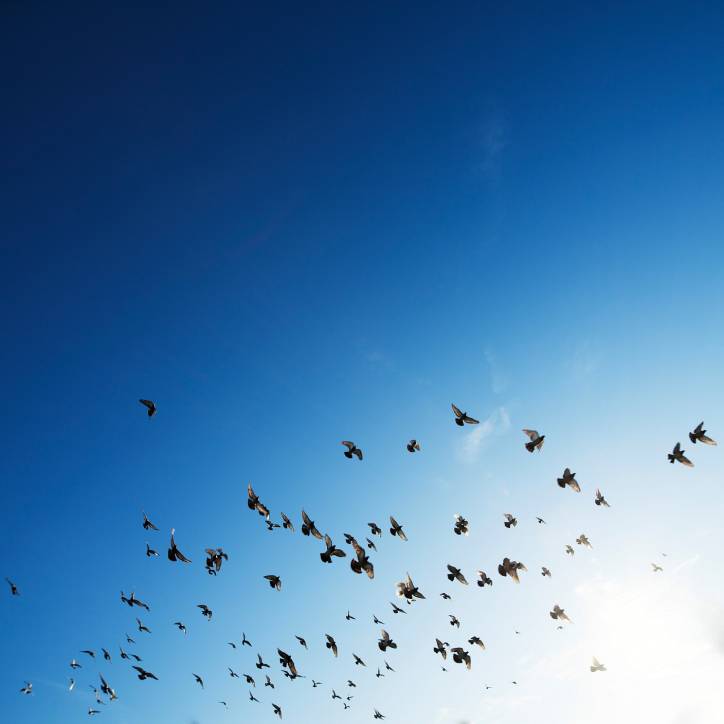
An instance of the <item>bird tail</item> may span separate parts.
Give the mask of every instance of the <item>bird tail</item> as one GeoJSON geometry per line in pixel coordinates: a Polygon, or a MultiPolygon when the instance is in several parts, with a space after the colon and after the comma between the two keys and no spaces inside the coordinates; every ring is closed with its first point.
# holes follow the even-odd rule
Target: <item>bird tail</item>
{"type": "Polygon", "coordinates": [[[525,448],[530,452],[534,452],[535,447],[533,442],[532,441],[525,444],[525,448]]]}

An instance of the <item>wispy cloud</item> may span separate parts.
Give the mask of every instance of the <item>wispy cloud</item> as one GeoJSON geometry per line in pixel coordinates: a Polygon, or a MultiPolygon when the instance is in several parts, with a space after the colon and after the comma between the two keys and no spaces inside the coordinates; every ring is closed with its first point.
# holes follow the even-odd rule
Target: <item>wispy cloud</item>
{"type": "Polygon", "coordinates": [[[462,462],[471,463],[476,461],[487,440],[493,437],[501,435],[510,430],[511,424],[509,415],[505,407],[501,406],[494,410],[486,420],[482,421],[468,432],[458,446],[457,456],[462,462]]]}

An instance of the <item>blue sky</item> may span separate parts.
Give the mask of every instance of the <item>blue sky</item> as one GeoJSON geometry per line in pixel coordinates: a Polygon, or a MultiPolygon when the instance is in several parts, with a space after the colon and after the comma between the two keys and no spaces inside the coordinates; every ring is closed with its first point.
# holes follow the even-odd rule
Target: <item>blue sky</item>
{"type": "Polygon", "coordinates": [[[21,597],[0,596],[0,639],[6,663],[0,708],[16,724],[77,722],[94,702],[89,687],[101,670],[121,697],[101,713],[107,723],[274,721],[270,701],[283,705],[286,722],[369,721],[374,706],[393,721],[578,723],[658,721],[674,724],[709,723],[719,714],[714,699],[724,666],[720,449],[685,446],[697,467],[668,466],[665,453],[703,418],[714,438],[724,439],[723,246],[724,79],[721,7],[678,3],[584,9],[567,5],[448,4],[435,9],[276,5],[252,11],[233,4],[130,10],[81,3],[59,9],[7,2],[0,11],[3,84],[2,338],[1,572],[19,584],[21,597]],[[317,542],[279,530],[269,534],[244,504],[249,480],[274,514],[285,511],[298,524],[302,506],[338,544],[393,514],[405,525],[410,541],[380,540],[374,582],[351,575],[347,559],[323,567],[317,542]],[[495,575],[492,590],[447,585],[445,563],[492,572],[506,554],[529,565],[520,587],[495,575]],[[432,652],[435,635],[458,644],[474,633],[486,642],[469,673],[452,664],[444,674],[432,652]],[[226,669],[252,673],[256,650],[273,665],[274,695],[257,687],[258,705],[226,669]],[[397,672],[376,680],[375,613],[401,646],[387,658],[397,672]],[[429,598],[393,617],[388,601],[407,570],[429,598]],[[117,654],[126,630],[139,642],[132,648],[161,681],[140,683],[117,654]],[[135,634],[135,614],[118,601],[121,588],[151,603],[150,636],[135,634]],[[164,555],[171,526],[192,566],[144,557],[146,540],[164,555]],[[285,681],[272,654],[278,645],[293,652],[305,680],[285,681]],[[222,545],[231,556],[217,579],[204,574],[203,548],[222,545]],[[541,455],[526,454],[522,427],[536,427],[548,436],[541,455]],[[566,465],[577,471],[583,494],[559,490],[554,481],[566,465]],[[359,683],[349,712],[330,699],[350,677],[359,683]],[[476,429],[452,425],[451,401],[482,420],[476,429]],[[104,646],[115,656],[111,665],[87,662],[79,650],[104,646]],[[584,531],[595,547],[570,559],[562,549],[584,531]],[[362,464],[342,457],[341,439],[354,439],[366,452],[362,464]],[[557,602],[575,622],[558,632],[547,614],[557,602]],[[457,511],[472,523],[467,539],[451,533],[457,511]],[[76,692],[65,691],[73,656],[81,661],[76,692]],[[148,421],[137,398],[154,398],[160,413],[148,421]],[[341,643],[337,662],[322,646],[325,632],[341,643]],[[261,577],[280,573],[284,591],[272,592],[261,577]],[[601,511],[591,502],[599,486],[613,506],[601,511]],[[162,530],[151,534],[140,528],[144,509],[162,530]],[[413,436],[423,443],[420,455],[409,456],[403,446],[413,436]],[[610,670],[592,676],[587,667],[595,654],[610,670]],[[215,611],[208,625],[195,607],[203,601],[215,611]],[[230,649],[245,631],[255,649],[230,649]],[[516,530],[501,526],[505,511],[518,515],[516,530]],[[368,659],[368,671],[352,666],[352,651],[368,659]],[[181,618],[190,628],[186,639],[170,625],[181,618]],[[32,698],[17,693],[26,679],[35,683],[32,698]],[[463,621],[459,634],[446,623],[451,612],[463,621]],[[300,651],[293,634],[306,636],[311,651],[300,651]]]}

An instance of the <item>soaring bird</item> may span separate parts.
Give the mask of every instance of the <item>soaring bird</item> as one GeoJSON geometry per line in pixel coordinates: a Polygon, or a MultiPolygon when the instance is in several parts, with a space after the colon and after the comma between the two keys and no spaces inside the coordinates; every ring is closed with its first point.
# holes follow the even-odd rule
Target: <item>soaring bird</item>
{"type": "Polygon", "coordinates": [[[302,646],[306,649],[308,649],[307,643],[305,639],[302,637],[295,635],[296,640],[297,639],[301,646],[302,646]]]}
{"type": "Polygon", "coordinates": [[[245,673],[243,675],[244,678],[246,683],[250,685],[255,687],[255,682],[254,678],[250,675],[249,675],[245,673]]]}
{"type": "Polygon", "coordinates": [[[485,647],[484,642],[477,636],[475,635],[468,639],[468,643],[472,645],[478,645],[481,649],[485,650],[485,647]]]}
{"type": "Polygon", "coordinates": [[[471,668],[471,660],[469,652],[465,651],[460,647],[454,647],[450,649],[454,663],[464,663],[469,671],[471,668]]]}
{"type": "Polygon", "coordinates": [[[74,658],[73,658],[69,665],[70,665],[70,668],[75,669],[83,668],[82,667],[82,665],[74,658]]]}
{"type": "Polygon", "coordinates": [[[357,556],[350,561],[350,568],[357,574],[360,574],[363,570],[370,580],[374,578],[374,567],[373,565],[367,556],[364,549],[359,545],[355,539],[352,539],[352,545],[356,555],[357,556]]]}
{"type": "Polygon", "coordinates": [[[479,570],[478,573],[479,579],[476,584],[480,587],[485,587],[483,586],[487,585],[493,586],[493,581],[487,575],[484,571],[479,570]]]}
{"type": "Polygon", "coordinates": [[[293,533],[295,530],[294,526],[290,519],[281,511],[280,515],[282,519],[282,527],[288,530],[293,533]]]}
{"type": "Polygon", "coordinates": [[[385,659],[384,661],[386,670],[393,672],[395,671],[388,663],[385,659]]]}
{"type": "Polygon", "coordinates": [[[449,622],[451,626],[456,626],[459,630],[460,626],[460,622],[458,618],[455,615],[449,614],[450,621],[449,622]]]}
{"type": "Polygon", "coordinates": [[[379,619],[376,615],[373,615],[373,623],[376,625],[384,625],[384,622],[379,619]]]}
{"type": "Polygon", "coordinates": [[[87,655],[91,658],[95,658],[95,652],[91,650],[82,650],[81,653],[83,653],[87,655]]]}
{"type": "Polygon", "coordinates": [[[249,697],[250,701],[259,703],[259,700],[255,697],[251,691],[250,689],[249,691],[249,697]]]}
{"type": "Polygon", "coordinates": [[[346,557],[346,552],[336,547],[333,543],[329,535],[325,534],[324,539],[326,550],[320,553],[320,557],[323,562],[328,563],[332,563],[332,557],[346,557]]]}
{"type": "Polygon", "coordinates": [[[141,680],[151,679],[158,680],[158,678],[152,673],[146,670],[139,666],[135,666],[131,667],[138,672],[138,679],[141,680]]]}
{"type": "Polygon", "coordinates": [[[418,441],[414,439],[413,439],[408,442],[408,443],[406,447],[409,453],[415,453],[416,451],[420,451],[421,447],[418,441]]]}
{"type": "Polygon", "coordinates": [[[365,663],[357,654],[353,653],[353,656],[355,665],[360,666],[366,667],[365,663]]]}
{"type": "Polygon", "coordinates": [[[464,585],[469,585],[465,577],[462,573],[461,570],[455,567],[450,564],[447,564],[447,568],[449,572],[447,575],[448,580],[452,582],[452,581],[456,580],[464,585]]]}
{"type": "Polygon", "coordinates": [[[231,678],[240,678],[237,672],[236,672],[229,667],[227,667],[228,670],[231,678]]]}
{"type": "Polygon", "coordinates": [[[335,640],[330,634],[325,634],[326,640],[325,645],[327,649],[331,650],[334,656],[337,657],[338,655],[338,648],[335,640]]]}
{"type": "Polygon", "coordinates": [[[356,620],[356,616],[355,618],[348,610],[345,616],[345,618],[347,621],[356,620]]]}
{"type": "Polygon", "coordinates": [[[255,493],[250,482],[247,489],[248,498],[247,501],[247,505],[250,510],[256,510],[260,516],[267,518],[269,517],[270,513],[269,509],[263,504],[255,493]]]}
{"type": "Polygon", "coordinates": [[[456,535],[468,535],[469,531],[469,525],[468,521],[463,516],[459,514],[455,514],[455,522],[453,530],[456,535]]]}
{"type": "Polygon", "coordinates": [[[552,611],[549,612],[552,619],[557,620],[570,622],[570,619],[563,609],[557,604],[555,604],[552,611]]]}
{"type": "Polygon", "coordinates": [[[451,600],[452,597],[448,593],[444,592],[443,592],[439,594],[443,599],[444,600],[451,600]]]}
{"type": "Polygon", "coordinates": [[[376,523],[372,522],[368,523],[368,527],[370,527],[371,533],[371,535],[376,535],[380,537],[382,536],[382,530],[376,523]]]}
{"type": "Polygon", "coordinates": [[[279,659],[280,663],[283,667],[287,668],[290,674],[294,677],[298,676],[297,670],[294,662],[292,658],[289,654],[279,649],[276,650],[280,658],[279,659]]]}
{"type": "Polygon", "coordinates": [[[590,672],[596,672],[600,671],[602,672],[607,670],[606,667],[597,660],[596,657],[592,657],[592,664],[590,667],[590,672]]]}
{"type": "Polygon", "coordinates": [[[373,718],[375,719],[379,719],[381,720],[385,718],[386,717],[382,714],[375,708],[374,711],[373,718]]]}
{"type": "Polygon", "coordinates": [[[501,576],[510,576],[516,583],[520,583],[518,571],[527,571],[527,569],[523,563],[513,561],[506,557],[498,567],[498,571],[501,576]]]}
{"type": "Polygon", "coordinates": [[[68,691],[71,692],[72,692],[75,687],[76,681],[75,683],[75,679],[71,677],[69,680],[68,691]]]}
{"type": "Polygon", "coordinates": [[[141,620],[137,616],[136,620],[139,633],[140,632],[151,633],[151,631],[148,627],[143,624],[141,620]]]}
{"type": "Polygon", "coordinates": [[[379,668],[378,666],[377,673],[375,674],[376,678],[380,678],[384,677],[384,674],[382,674],[379,668]]]}
{"type": "Polygon", "coordinates": [[[185,563],[191,563],[190,559],[183,555],[176,545],[174,535],[176,530],[172,528],[171,530],[170,545],[167,554],[169,560],[173,562],[179,561],[185,563]]]}
{"type": "Polygon", "coordinates": [[[692,444],[696,444],[698,442],[713,446],[717,446],[717,442],[710,437],[706,435],[706,431],[703,427],[704,423],[703,420],[693,431],[689,433],[689,437],[692,444]]]}
{"type": "Polygon", "coordinates": [[[694,464],[683,454],[685,450],[682,450],[679,442],[677,442],[672,452],[666,456],[671,464],[677,461],[684,465],[688,467],[694,467],[694,464]]]}
{"type": "Polygon", "coordinates": [[[517,526],[517,519],[513,515],[509,513],[505,513],[504,516],[505,519],[504,526],[509,529],[513,527],[517,526]]]}
{"type": "Polygon", "coordinates": [[[336,693],[336,692],[333,688],[332,693],[332,700],[337,699],[342,700],[342,697],[336,693]]]}
{"type": "Polygon", "coordinates": [[[242,634],[242,639],[241,643],[243,647],[245,645],[251,647],[252,643],[245,637],[245,633],[243,631],[242,634]]]}
{"type": "Polygon", "coordinates": [[[142,608],[146,610],[146,611],[150,611],[150,607],[145,603],[139,599],[136,598],[134,592],[131,592],[130,596],[128,597],[125,596],[123,591],[121,591],[121,601],[126,604],[130,607],[137,606],[142,608]]]}
{"type": "Polygon", "coordinates": [[[592,546],[589,540],[585,534],[581,534],[576,540],[576,544],[582,545],[588,548],[592,548],[592,546]]]}
{"type": "Polygon", "coordinates": [[[237,647],[235,642],[228,642],[226,643],[234,649],[238,648],[237,647]]]}
{"type": "Polygon", "coordinates": [[[146,557],[158,557],[158,552],[150,547],[148,543],[146,543],[146,557]]]}
{"type": "Polygon", "coordinates": [[[153,524],[147,516],[145,512],[142,511],[143,517],[143,521],[142,525],[145,530],[153,530],[157,531],[160,529],[154,524],[153,524]]]}
{"type": "Polygon", "coordinates": [[[551,577],[551,573],[549,569],[547,567],[543,566],[541,575],[545,577],[551,577]]]}
{"type": "Polygon", "coordinates": [[[276,704],[272,703],[273,709],[273,713],[279,716],[280,719],[282,719],[282,710],[280,706],[276,704]]]}
{"type": "Polygon", "coordinates": [[[377,551],[377,549],[375,543],[367,537],[364,539],[366,540],[367,548],[371,550],[377,551]]]}
{"type": "Polygon", "coordinates": [[[523,429],[523,433],[529,438],[529,442],[525,443],[525,448],[531,453],[537,450],[540,451],[542,448],[544,443],[545,435],[540,435],[537,430],[523,429]]]}
{"type": "Polygon", "coordinates": [[[468,416],[466,412],[462,412],[456,405],[452,404],[451,406],[455,416],[455,423],[459,426],[464,426],[464,424],[478,424],[479,421],[469,416],[468,416]]]}
{"type": "Polygon", "coordinates": [[[206,617],[209,622],[211,621],[213,615],[213,611],[205,604],[201,603],[196,606],[201,610],[202,615],[206,617]]]}
{"type": "Polygon", "coordinates": [[[397,583],[396,588],[397,596],[401,598],[404,597],[410,604],[416,599],[425,599],[425,597],[414,584],[408,572],[405,579],[405,580],[397,583]]]}
{"type": "Polygon", "coordinates": [[[397,522],[393,516],[388,517],[391,525],[390,532],[391,535],[399,537],[401,540],[406,541],[408,540],[406,535],[403,530],[403,527],[397,522]]]}
{"type": "Polygon", "coordinates": [[[8,578],[6,577],[5,579],[8,584],[10,588],[11,595],[14,596],[19,596],[19,590],[15,583],[8,578]]]}
{"type": "Polygon", "coordinates": [[[568,543],[565,548],[565,550],[566,554],[573,555],[575,555],[575,552],[573,548],[568,543]]]}
{"type": "Polygon", "coordinates": [[[557,482],[560,488],[564,488],[567,486],[571,488],[574,492],[581,492],[580,486],[575,477],[575,473],[572,473],[569,468],[565,468],[561,478],[557,478],[557,482]]]}
{"type": "Polygon", "coordinates": [[[303,509],[301,513],[303,522],[301,529],[303,535],[308,536],[312,536],[319,540],[324,539],[321,533],[316,527],[314,521],[311,520],[303,509]]]}
{"type": "Polygon", "coordinates": [[[203,690],[204,687],[204,683],[202,677],[201,677],[197,674],[193,673],[196,682],[200,685],[203,690]]]}
{"type": "Polygon", "coordinates": [[[139,403],[147,408],[147,414],[149,418],[153,417],[157,413],[157,408],[154,402],[150,400],[144,399],[139,399],[139,403]]]}
{"type": "Polygon", "coordinates": [[[263,661],[261,654],[257,654],[257,661],[255,665],[257,669],[262,670],[264,669],[262,668],[270,668],[270,666],[264,662],[263,661]]]}
{"type": "Polygon", "coordinates": [[[394,603],[390,601],[390,604],[392,608],[394,614],[401,613],[406,614],[405,610],[399,607],[394,603]]]}
{"type": "Polygon", "coordinates": [[[99,675],[101,686],[101,692],[107,696],[108,696],[111,701],[115,700],[118,698],[115,691],[108,683],[100,673],[99,675]]]}
{"type": "Polygon", "coordinates": [[[442,642],[439,638],[435,638],[436,645],[433,649],[434,653],[437,653],[441,655],[443,659],[447,659],[447,651],[446,646],[449,644],[442,642]]]}
{"type": "Polygon", "coordinates": [[[179,631],[182,631],[186,636],[187,632],[187,629],[184,623],[178,621],[173,623],[173,625],[177,627],[179,631]]]}
{"type": "Polygon", "coordinates": [[[663,568],[660,566],[654,563],[651,563],[652,569],[652,570],[654,573],[659,572],[663,572],[663,568]]]}
{"type": "Polygon", "coordinates": [[[348,441],[343,441],[340,443],[348,449],[343,452],[344,456],[350,459],[355,456],[361,461],[363,458],[363,453],[361,449],[356,446],[354,442],[348,441]]]}
{"type": "Polygon", "coordinates": [[[609,503],[606,500],[601,492],[597,487],[595,497],[595,504],[598,506],[610,507],[609,503]]]}
{"type": "Polygon", "coordinates": [[[25,682],[25,686],[20,689],[20,693],[27,695],[28,695],[32,694],[33,684],[30,682],[25,682]]]}
{"type": "Polygon", "coordinates": [[[381,651],[385,652],[388,648],[395,649],[397,648],[397,644],[393,641],[386,630],[382,629],[381,632],[381,637],[378,641],[378,646],[381,651]]]}
{"type": "Polygon", "coordinates": [[[265,675],[265,682],[264,687],[269,687],[273,689],[275,688],[275,686],[268,675],[265,675]]]}
{"type": "Polygon", "coordinates": [[[91,707],[89,707],[88,712],[88,716],[91,716],[102,713],[99,711],[101,710],[94,709],[91,707]]]}
{"type": "Polygon", "coordinates": [[[281,591],[282,585],[281,579],[278,575],[270,574],[263,577],[269,582],[270,587],[277,590],[277,591],[281,591]]]}
{"type": "Polygon", "coordinates": [[[105,648],[101,647],[101,652],[102,650],[104,660],[109,661],[111,661],[111,656],[109,652],[105,648]]]}
{"type": "Polygon", "coordinates": [[[223,560],[228,560],[228,554],[224,552],[222,548],[212,549],[208,547],[205,551],[207,555],[205,562],[205,567],[208,573],[215,576],[220,570],[223,560]]]}

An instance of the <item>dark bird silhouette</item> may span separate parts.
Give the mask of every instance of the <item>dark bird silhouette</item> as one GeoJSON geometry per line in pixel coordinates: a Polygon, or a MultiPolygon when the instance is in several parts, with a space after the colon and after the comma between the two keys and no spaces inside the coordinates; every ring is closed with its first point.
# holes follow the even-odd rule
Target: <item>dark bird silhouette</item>
{"type": "Polygon", "coordinates": [[[333,543],[329,535],[325,534],[324,541],[326,548],[320,555],[321,560],[326,563],[331,563],[333,557],[346,557],[346,552],[336,547],[333,543]]]}
{"type": "Polygon", "coordinates": [[[150,547],[148,543],[146,543],[146,557],[158,557],[158,552],[150,547]]]}
{"type": "Polygon", "coordinates": [[[254,678],[250,675],[244,673],[243,676],[247,684],[248,684],[255,687],[255,682],[254,678]]]}
{"type": "Polygon", "coordinates": [[[298,673],[294,662],[291,656],[287,653],[277,648],[277,652],[280,658],[279,660],[281,665],[289,670],[289,672],[293,677],[297,677],[298,673]]]}
{"type": "Polygon", "coordinates": [[[539,517],[536,518],[538,524],[546,524],[546,521],[543,519],[539,517]]]}
{"type": "Polygon", "coordinates": [[[610,507],[609,503],[606,500],[601,491],[597,488],[594,502],[598,506],[610,507]]]}
{"type": "Polygon", "coordinates": [[[311,520],[304,510],[302,510],[302,517],[303,523],[301,529],[303,535],[308,536],[312,536],[320,540],[324,539],[321,533],[316,527],[314,521],[311,520]]]}
{"type": "Polygon", "coordinates": [[[136,643],[134,639],[132,639],[126,632],[125,636],[127,643],[131,644],[135,644],[136,643]]]}
{"type": "Polygon", "coordinates": [[[184,623],[178,621],[173,623],[173,625],[177,627],[179,631],[182,631],[186,636],[187,630],[187,629],[184,623]]]}
{"type": "Polygon", "coordinates": [[[401,540],[406,541],[408,540],[406,535],[403,530],[403,527],[397,522],[393,516],[390,516],[389,520],[391,525],[390,532],[391,535],[399,537],[401,540]]]}
{"type": "Polygon", "coordinates": [[[444,600],[451,600],[452,597],[448,594],[449,593],[443,592],[439,594],[443,599],[444,600]]]}
{"type": "Polygon", "coordinates": [[[460,622],[455,615],[450,614],[449,616],[450,620],[450,625],[453,626],[457,627],[459,630],[460,626],[460,622]]]}
{"type": "Polygon", "coordinates": [[[585,534],[581,534],[576,540],[576,544],[582,545],[588,548],[592,548],[592,546],[589,540],[586,536],[585,534]]]}
{"type": "Polygon", "coordinates": [[[384,622],[379,619],[378,618],[376,615],[373,615],[373,623],[377,625],[384,625],[384,622]]]}
{"type": "Polygon", "coordinates": [[[472,645],[478,645],[481,649],[485,650],[485,646],[484,643],[478,636],[474,635],[468,639],[468,643],[472,645]]]}
{"type": "Polygon", "coordinates": [[[570,622],[570,619],[563,608],[562,609],[557,603],[549,613],[552,619],[557,620],[570,622]]]}
{"type": "Polygon", "coordinates": [[[282,512],[280,515],[282,519],[282,527],[288,530],[293,533],[295,530],[294,526],[290,519],[282,512]]]}
{"type": "Polygon", "coordinates": [[[250,701],[259,703],[259,700],[255,697],[251,691],[250,689],[249,691],[249,697],[250,701]]]}
{"type": "Polygon", "coordinates": [[[342,697],[336,693],[334,689],[332,691],[332,700],[337,699],[342,700],[342,697]]]}
{"type": "Polygon", "coordinates": [[[395,649],[397,648],[397,644],[393,641],[386,630],[382,629],[381,633],[381,637],[378,641],[378,646],[381,651],[385,653],[388,648],[395,649]]]}
{"type": "Polygon", "coordinates": [[[347,682],[347,686],[351,688],[356,688],[356,684],[351,680],[348,680],[347,682]]]}
{"type": "Polygon", "coordinates": [[[343,441],[340,443],[348,449],[343,452],[344,456],[350,459],[355,455],[360,461],[363,459],[363,455],[362,450],[357,447],[354,442],[348,441],[343,441]]]}
{"type": "Polygon", "coordinates": [[[478,424],[479,421],[469,416],[466,412],[462,412],[456,405],[452,404],[451,406],[455,416],[455,424],[462,427],[465,424],[478,424]]]}
{"type": "Polygon", "coordinates": [[[109,652],[104,648],[101,648],[103,655],[104,660],[109,661],[111,661],[111,656],[109,652]]]}
{"type": "Polygon", "coordinates": [[[703,427],[704,423],[703,420],[693,431],[689,433],[689,438],[693,445],[698,442],[715,447],[718,443],[710,437],[706,435],[706,431],[703,427]]]}
{"type": "Polygon", "coordinates": [[[208,608],[207,604],[198,604],[197,606],[201,611],[202,615],[206,617],[209,622],[211,621],[213,614],[212,610],[208,608]]]}
{"type": "Polygon", "coordinates": [[[280,706],[276,704],[272,703],[273,709],[273,713],[279,716],[280,719],[282,719],[282,710],[280,706]]]}
{"type": "Polygon", "coordinates": [[[545,577],[551,577],[551,573],[549,569],[547,567],[543,566],[541,575],[545,577]]]}
{"type": "Polygon", "coordinates": [[[237,673],[229,667],[227,667],[228,670],[231,678],[240,678],[238,674],[239,673],[237,673]]]}
{"type": "Polygon", "coordinates": [[[19,596],[19,590],[15,583],[8,578],[6,577],[5,579],[8,584],[10,588],[11,595],[14,596],[19,596]]]}
{"type": "Polygon", "coordinates": [[[312,680],[313,688],[317,688],[319,686],[323,684],[323,682],[318,682],[314,680],[312,680]]]}
{"type": "Polygon", "coordinates": [[[463,662],[469,671],[471,668],[471,658],[469,652],[465,651],[460,647],[455,647],[450,649],[452,656],[454,662],[459,664],[463,662]]]}
{"type": "Polygon", "coordinates": [[[493,582],[491,578],[489,578],[485,572],[479,570],[478,573],[479,579],[476,584],[480,587],[485,587],[483,586],[487,585],[493,586],[493,582]]]}
{"type": "Polygon", "coordinates": [[[282,585],[281,579],[278,575],[270,574],[263,577],[269,582],[270,587],[277,590],[277,591],[281,591],[282,585]]]}
{"type": "Polygon", "coordinates": [[[226,643],[234,649],[238,648],[234,642],[228,642],[226,643]]]}
{"type": "Polygon", "coordinates": [[[153,530],[157,531],[160,529],[150,521],[145,512],[142,511],[143,517],[143,521],[142,525],[145,530],[153,530]]]}
{"type": "Polygon", "coordinates": [[[683,465],[690,467],[694,467],[694,465],[684,454],[685,451],[681,449],[680,443],[677,442],[672,452],[666,456],[671,464],[677,461],[683,465]]]}
{"type": "Polygon", "coordinates": [[[350,566],[353,572],[360,575],[363,570],[370,580],[374,578],[374,567],[373,565],[367,556],[365,550],[359,545],[355,539],[352,539],[352,546],[357,556],[350,561],[350,566]]]}
{"type": "Polygon", "coordinates": [[[269,687],[273,689],[275,688],[275,686],[268,675],[265,675],[265,682],[264,687],[269,687]]]}
{"type": "Polygon", "coordinates": [[[191,563],[190,559],[183,555],[176,545],[174,535],[176,530],[172,528],[171,530],[170,545],[167,554],[169,560],[173,562],[179,561],[185,563],[191,563]]]}
{"type": "Polygon", "coordinates": [[[336,642],[334,638],[328,634],[325,634],[326,640],[325,645],[327,649],[331,650],[334,656],[337,657],[338,655],[338,648],[336,642]]]}
{"type": "Polygon", "coordinates": [[[398,582],[396,585],[397,593],[397,597],[404,598],[410,603],[414,602],[415,599],[425,599],[425,597],[414,584],[408,572],[404,581],[398,582]]]}
{"type": "Polygon", "coordinates": [[[369,538],[364,539],[366,540],[367,548],[371,550],[377,551],[377,549],[375,543],[369,538]]]}
{"type": "Polygon", "coordinates": [[[243,647],[245,645],[251,647],[252,643],[245,637],[245,633],[243,631],[242,635],[242,639],[241,643],[243,647]]]}
{"type": "Polygon", "coordinates": [[[353,654],[354,662],[356,666],[362,665],[360,666],[366,667],[365,663],[359,656],[354,653],[353,654]]]}
{"type": "Polygon", "coordinates": [[[264,668],[270,668],[270,666],[264,662],[261,655],[257,653],[257,661],[255,665],[257,669],[261,670],[264,668]]]}
{"type": "Polygon", "coordinates": [[[379,719],[381,720],[385,718],[386,717],[382,714],[376,709],[374,709],[373,719],[379,719]]]}
{"type": "Polygon", "coordinates": [[[87,655],[92,658],[95,658],[95,652],[91,650],[82,650],[81,653],[83,653],[87,655]]]}
{"type": "Polygon", "coordinates": [[[371,535],[376,535],[380,537],[382,536],[382,530],[376,523],[372,522],[371,522],[367,524],[371,531],[371,535]]]}
{"type": "Polygon", "coordinates": [[[401,613],[406,614],[405,610],[398,607],[395,603],[391,602],[390,603],[394,614],[401,613]]]}
{"type": "Polygon", "coordinates": [[[265,522],[268,531],[272,532],[274,529],[282,527],[279,524],[274,522],[267,518],[264,522],[265,522]]]}
{"type": "Polygon", "coordinates": [[[450,564],[447,564],[447,568],[449,572],[447,575],[448,580],[452,582],[452,581],[456,580],[464,585],[469,585],[465,577],[462,573],[461,570],[455,567],[450,564]]]}
{"type": "Polygon", "coordinates": [[[504,516],[505,519],[504,526],[509,529],[513,527],[517,526],[517,519],[513,515],[509,513],[505,513],[504,516]]]}
{"type": "Polygon", "coordinates": [[[308,649],[307,643],[305,639],[299,636],[294,635],[296,639],[297,639],[301,646],[302,646],[306,649],[308,649]]]}
{"type": "Polygon", "coordinates": [[[193,673],[196,682],[200,685],[203,690],[204,687],[204,683],[202,677],[201,677],[197,674],[193,673]]]}
{"type": "Polygon", "coordinates": [[[125,596],[123,591],[121,591],[121,601],[126,604],[130,607],[137,606],[142,608],[146,610],[146,611],[150,611],[150,607],[145,603],[139,599],[136,598],[134,592],[131,592],[130,596],[128,597],[125,596]]]}
{"type": "Polygon", "coordinates": [[[576,492],[582,492],[579,484],[575,478],[575,473],[572,473],[569,468],[565,468],[561,478],[557,478],[557,482],[560,488],[564,488],[568,486],[570,489],[576,492]]]}
{"type": "Polygon", "coordinates": [[[388,663],[385,659],[384,662],[386,670],[393,672],[395,671],[388,663]]]}
{"type": "Polygon", "coordinates": [[[660,566],[654,563],[651,563],[653,573],[654,572],[655,573],[659,572],[663,572],[663,568],[660,566]]]}
{"type": "Polygon", "coordinates": [[[575,555],[575,552],[573,548],[568,543],[565,548],[565,550],[566,554],[573,555],[575,555]]]}
{"type": "Polygon", "coordinates": [[[111,701],[115,700],[118,698],[116,693],[114,689],[110,686],[103,676],[99,674],[100,681],[101,687],[101,692],[107,696],[108,696],[111,701]]]}
{"type": "Polygon", "coordinates": [[[384,677],[384,674],[381,673],[379,668],[378,666],[377,672],[375,676],[377,677],[375,678],[380,678],[384,677]]]}
{"type": "Polygon", "coordinates": [[[518,571],[527,571],[527,569],[523,563],[513,561],[506,557],[500,565],[499,563],[498,570],[499,574],[504,577],[508,576],[513,579],[516,583],[520,583],[518,571]]]}
{"type": "Polygon", "coordinates": [[[418,441],[414,439],[413,439],[408,442],[408,443],[406,447],[408,452],[413,453],[417,452],[415,451],[420,451],[421,447],[418,441]]]}
{"type": "Polygon", "coordinates": [[[143,669],[142,667],[134,665],[132,668],[138,672],[138,680],[144,680],[149,679],[158,680],[158,678],[152,673],[143,669]]]}
{"type": "Polygon", "coordinates": [[[455,514],[455,522],[453,530],[456,535],[468,535],[469,531],[469,522],[464,517],[459,514],[455,514]]]}
{"type": "Polygon", "coordinates": [[[148,627],[144,625],[140,619],[141,618],[136,618],[137,625],[139,632],[151,633],[151,631],[148,627]]]}
{"type": "Polygon", "coordinates": [[[69,667],[75,670],[76,669],[82,668],[82,665],[73,658],[69,665],[71,666],[69,667]]]}
{"type": "Polygon", "coordinates": [[[248,496],[247,505],[250,510],[255,510],[263,517],[268,518],[270,514],[269,509],[263,504],[255,493],[250,483],[249,482],[247,492],[248,496]]]}
{"type": "Polygon", "coordinates": [[[345,616],[345,618],[347,621],[356,620],[356,618],[350,614],[349,610],[348,610],[345,616]]]}
{"type": "Polygon", "coordinates": [[[529,442],[525,443],[525,448],[531,453],[537,450],[540,451],[542,448],[544,443],[545,435],[540,435],[537,430],[523,429],[523,433],[529,438],[529,442]]]}
{"type": "Polygon", "coordinates": [[[215,575],[220,571],[223,560],[228,560],[228,555],[220,548],[212,549],[208,547],[205,551],[207,555],[205,562],[205,568],[210,575],[215,575]]]}
{"type": "Polygon", "coordinates": [[[150,400],[144,399],[139,399],[140,404],[141,404],[147,408],[147,414],[149,418],[153,417],[157,413],[157,408],[154,402],[150,400]]]}

